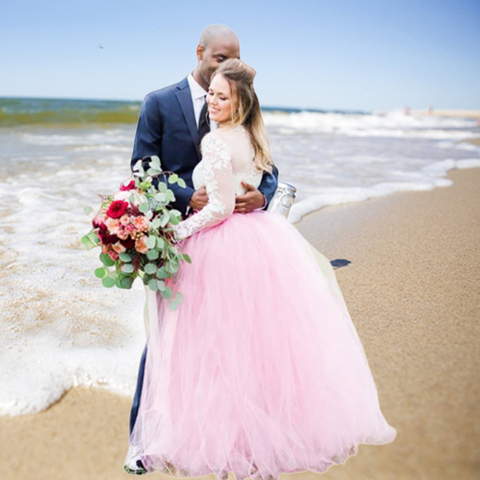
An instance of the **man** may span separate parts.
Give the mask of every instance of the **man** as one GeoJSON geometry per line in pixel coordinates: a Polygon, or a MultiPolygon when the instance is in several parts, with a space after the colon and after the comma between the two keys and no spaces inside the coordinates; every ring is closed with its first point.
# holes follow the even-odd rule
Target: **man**
{"type": "MultiPolygon", "coordinates": [[[[158,155],[161,161],[162,169],[176,173],[185,180],[187,187],[183,188],[176,184],[169,184],[169,188],[173,190],[175,197],[172,207],[178,209],[184,218],[193,210],[200,210],[209,202],[205,187],[195,190],[193,186],[192,177],[193,169],[201,159],[200,144],[202,137],[210,130],[207,115],[206,96],[211,77],[221,63],[229,58],[240,58],[240,49],[238,37],[231,29],[223,25],[211,25],[203,30],[196,52],[198,61],[196,69],[179,83],[148,93],[142,104],[135,136],[131,167],[141,158],[152,155],[158,155]]],[[[247,193],[236,198],[235,213],[246,213],[267,207],[276,190],[278,182],[278,170],[274,165],[272,174],[266,172],[259,187],[243,183],[247,193]]],[[[147,345],[145,347],[140,364],[136,391],[130,415],[130,434],[137,416],[143,383],[147,345]]],[[[137,467],[143,468],[141,461],[137,461],[137,467]]],[[[211,129],[217,128],[212,120],[211,129]]]]}

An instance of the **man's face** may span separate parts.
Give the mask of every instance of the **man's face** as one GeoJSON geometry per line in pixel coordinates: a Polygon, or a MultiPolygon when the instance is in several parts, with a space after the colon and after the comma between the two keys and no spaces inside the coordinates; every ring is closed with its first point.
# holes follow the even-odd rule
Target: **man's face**
{"type": "Polygon", "coordinates": [[[199,58],[199,72],[206,84],[210,85],[211,76],[217,69],[222,62],[230,58],[240,58],[240,49],[238,43],[235,39],[212,39],[207,47],[198,46],[197,50],[197,54],[199,58]]]}

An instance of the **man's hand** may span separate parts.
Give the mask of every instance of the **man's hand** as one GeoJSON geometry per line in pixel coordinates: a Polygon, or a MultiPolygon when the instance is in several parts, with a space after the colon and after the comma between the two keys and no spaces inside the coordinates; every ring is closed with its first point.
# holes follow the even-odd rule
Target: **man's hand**
{"type": "Polygon", "coordinates": [[[189,205],[191,208],[198,211],[202,209],[208,202],[208,196],[206,192],[206,187],[204,186],[199,189],[194,191],[194,192],[190,200],[189,205]]]}
{"type": "Polygon", "coordinates": [[[242,186],[246,189],[246,193],[240,196],[236,197],[235,213],[248,213],[256,209],[264,207],[265,200],[264,195],[254,186],[243,181],[242,182],[242,186]]]}

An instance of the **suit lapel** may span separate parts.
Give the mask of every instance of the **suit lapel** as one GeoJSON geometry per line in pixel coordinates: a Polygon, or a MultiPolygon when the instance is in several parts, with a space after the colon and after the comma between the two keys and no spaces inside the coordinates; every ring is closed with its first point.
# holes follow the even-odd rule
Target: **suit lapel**
{"type": "Polygon", "coordinates": [[[194,112],[190,89],[186,78],[181,82],[180,82],[177,88],[179,89],[176,94],[190,133],[196,149],[199,160],[201,159],[200,151],[198,147],[199,141],[198,132],[194,112]]]}

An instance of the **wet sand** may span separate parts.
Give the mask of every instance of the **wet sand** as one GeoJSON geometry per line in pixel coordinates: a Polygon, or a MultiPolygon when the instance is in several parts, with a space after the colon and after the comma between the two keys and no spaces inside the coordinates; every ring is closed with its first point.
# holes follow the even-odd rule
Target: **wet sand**
{"type": "MultiPolygon", "coordinates": [[[[281,475],[286,480],[312,480],[320,477],[326,480],[390,480],[399,479],[472,480],[478,477],[480,466],[480,386],[478,380],[480,363],[480,168],[450,171],[447,177],[454,181],[454,186],[421,192],[402,192],[353,204],[328,207],[308,215],[296,227],[321,252],[337,266],[336,275],[367,355],[377,385],[381,407],[387,421],[398,430],[394,443],[381,446],[361,445],[357,455],[348,459],[345,465],[334,466],[322,475],[310,473],[281,475]]],[[[127,479],[122,465],[128,448],[128,429],[131,398],[120,397],[102,390],[73,388],[58,402],[43,412],[17,417],[0,416],[0,455],[2,480],[45,479],[127,479]]],[[[169,478],[161,474],[150,474],[145,478],[169,478]]],[[[203,478],[215,479],[213,474],[203,478]]]]}

